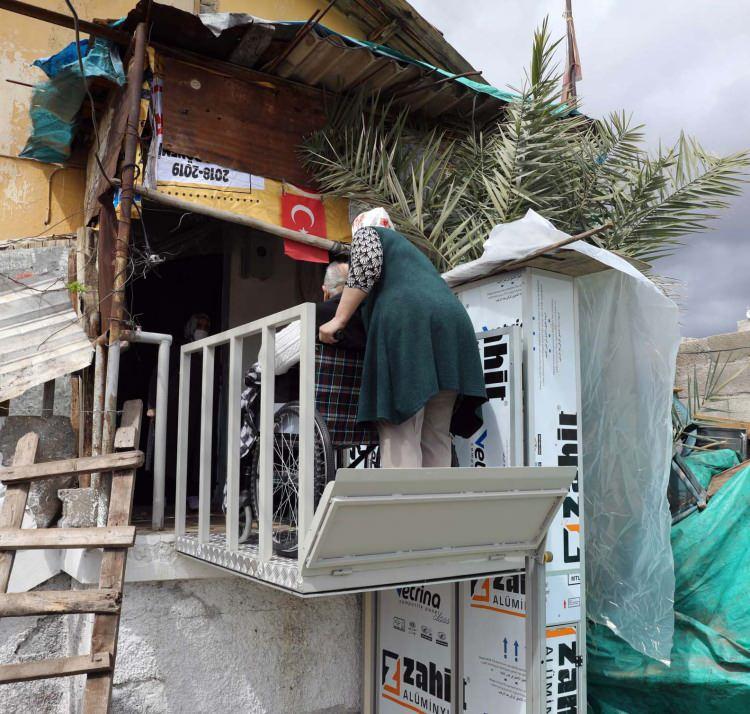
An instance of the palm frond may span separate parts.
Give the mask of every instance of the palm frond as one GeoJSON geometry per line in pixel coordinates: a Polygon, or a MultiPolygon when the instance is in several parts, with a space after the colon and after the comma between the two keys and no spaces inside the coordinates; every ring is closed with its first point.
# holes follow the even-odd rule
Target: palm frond
{"type": "Polygon", "coordinates": [[[531,60],[524,82],[498,122],[482,129],[469,124],[463,132],[427,126],[407,111],[377,97],[347,97],[332,106],[327,127],[311,136],[303,147],[303,158],[324,192],[388,210],[399,229],[443,270],[481,255],[484,241],[494,225],[517,219],[531,207],[567,233],[578,233],[611,221],[614,228],[592,240],[598,244],[647,261],[671,253],[686,235],[705,230],[747,180],[750,154],[741,152],[722,157],[709,154],[696,140],[683,135],[673,147],[660,147],[651,155],[644,149],[644,130],[622,111],[595,122],[577,112],[578,106],[560,103],[561,81],[554,55],[559,43],[551,40],[546,19],[534,35],[531,60]]]}

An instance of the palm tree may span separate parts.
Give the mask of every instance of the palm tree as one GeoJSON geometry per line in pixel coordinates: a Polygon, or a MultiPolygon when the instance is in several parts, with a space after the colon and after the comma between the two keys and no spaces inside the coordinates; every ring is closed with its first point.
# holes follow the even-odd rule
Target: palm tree
{"type": "Polygon", "coordinates": [[[325,192],[388,210],[399,229],[426,252],[442,270],[479,256],[492,226],[520,218],[531,207],[567,233],[576,234],[610,222],[613,227],[591,239],[601,246],[647,261],[669,254],[687,234],[703,231],[746,181],[750,153],[741,152],[725,156],[710,155],[696,140],[682,135],[675,145],[649,153],[644,147],[643,126],[633,125],[626,113],[616,113],[597,121],[580,114],[578,105],[562,104],[554,54],[559,42],[551,42],[546,19],[534,36],[531,64],[522,87],[504,109],[502,117],[488,128],[467,127],[462,130],[426,126],[405,109],[397,110],[392,104],[373,97],[347,98],[336,106],[326,127],[309,138],[302,150],[304,159],[325,192]]]}

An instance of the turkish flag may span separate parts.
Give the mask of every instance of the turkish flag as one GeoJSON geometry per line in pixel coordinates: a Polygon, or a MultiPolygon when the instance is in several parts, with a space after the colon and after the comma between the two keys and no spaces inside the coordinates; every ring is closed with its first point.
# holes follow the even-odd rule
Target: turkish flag
{"type": "MultiPolygon", "coordinates": [[[[326,225],[325,210],[322,199],[285,192],[281,196],[282,223],[283,227],[322,238],[326,238],[326,225]]],[[[327,263],[329,259],[328,252],[324,249],[311,246],[285,239],[285,254],[297,260],[302,260],[312,262],[327,263]]]]}

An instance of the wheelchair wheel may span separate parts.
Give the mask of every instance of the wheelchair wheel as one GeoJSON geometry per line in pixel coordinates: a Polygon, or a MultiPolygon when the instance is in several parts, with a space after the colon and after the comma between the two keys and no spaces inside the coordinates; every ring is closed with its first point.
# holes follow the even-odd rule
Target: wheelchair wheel
{"type": "MultiPolygon", "coordinates": [[[[298,538],[299,454],[299,402],[288,402],[277,411],[274,418],[273,462],[273,544],[275,553],[288,557],[296,557],[298,538]]],[[[314,426],[314,503],[316,508],[326,484],[335,477],[334,451],[327,427],[321,416],[315,411],[314,426]]],[[[257,443],[253,451],[253,467],[250,482],[250,496],[252,509],[256,516],[260,513],[259,505],[259,449],[257,443]]]]}

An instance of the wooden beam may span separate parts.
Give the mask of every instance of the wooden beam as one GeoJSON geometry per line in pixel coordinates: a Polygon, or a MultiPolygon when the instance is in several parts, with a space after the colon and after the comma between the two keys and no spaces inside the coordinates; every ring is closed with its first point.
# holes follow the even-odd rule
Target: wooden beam
{"type": "Polygon", "coordinates": [[[143,197],[168,207],[184,212],[191,212],[254,229],[303,244],[329,250],[338,244],[334,241],[282,227],[251,217],[189,201],[171,196],[161,191],[138,186],[135,190],[143,197]]]}
{"type": "Polygon", "coordinates": [[[46,590],[4,594],[0,594],[0,617],[16,617],[61,614],[94,613],[119,613],[121,604],[121,592],[114,590],[46,590]]]}
{"type": "MultiPolygon", "coordinates": [[[[0,510],[0,528],[21,528],[30,485],[27,481],[21,483],[8,485],[0,510]]],[[[15,468],[34,463],[39,439],[38,434],[30,432],[20,438],[16,446],[13,463],[15,468]]],[[[8,585],[15,555],[13,551],[0,552],[0,593],[7,592],[8,585]]],[[[4,470],[0,469],[0,478],[4,470]]]]}
{"type": "MultiPolygon", "coordinates": [[[[24,2],[13,0],[0,0],[0,9],[36,19],[73,30],[75,26],[73,18],[70,14],[59,13],[24,2]]],[[[130,34],[106,25],[100,25],[83,20],[79,20],[79,29],[81,33],[85,33],[106,38],[126,46],[130,40],[130,34]]]]}
{"type": "MultiPolygon", "coordinates": [[[[7,484],[41,479],[70,474],[77,474],[139,468],[143,463],[144,459],[143,451],[128,451],[98,456],[69,459],[33,464],[14,466],[0,470],[0,481],[7,484]]],[[[0,527],[13,527],[9,524],[4,524],[0,523],[0,527]]]]}
{"type": "Polygon", "coordinates": [[[521,265],[533,259],[555,251],[579,240],[585,240],[603,231],[612,229],[614,227],[612,223],[607,223],[573,236],[568,236],[560,241],[541,248],[534,251],[522,258],[516,259],[502,265],[501,270],[504,272],[521,265]]]}
{"type": "MultiPolygon", "coordinates": [[[[86,714],[99,714],[109,711],[112,689],[114,663],[116,659],[120,613],[102,613],[95,616],[92,631],[92,651],[109,651],[112,657],[112,670],[106,671],[89,676],[86,682],[82,712],[86,714]]],[[[135,481],[135,471],[120,471],[113,474],[107,526],[112,527],[126,526],[130,523],[135,481]]],[[[123,591],[127,553],[124,549],[105,549],[101,560],[99,588],[123,591]]],[[[132,433],[135,444],[139,439],[142,414],[142,402],[137,402],[139,409],[124,409],[122,428],[133,427],[132,433]],[[125,423],[125,415],[132,415],[133,421],[125,423]]]]}
{"type": "Polygon", "coordinates": [[[750,460],[745,460],[739,464],[713,476],[707,490],[707,499],[711,499],[733,476],[750,466],[750,460]]]}
{"type": "Polygon", "coordinates": [[[139,445],[141,417],[143,405],[142,400],[130,400],[124,403],[123,408],[120,425],[117,430],[115,436],[114,445],[116,449],[137,449],[139,445]]]}
{"type": "Polygon", "coordinates": [[[121,527],[83,528],[47,528],[43,529],[31,528],[24,529],[10,528],[0,528],[0,550],[83,548],[124,547],[133,547],[136,531],[135,526],[119,526],[121,527]]]}
{"type": "Polygon", "coordinates": [[[0,684],[35,680],[56,677],[75,675],[96,672],[109,671],[111,667],[111,655],[105,651],[91,655],[86,655],[9,664],[0,666],[0,684]]]}

